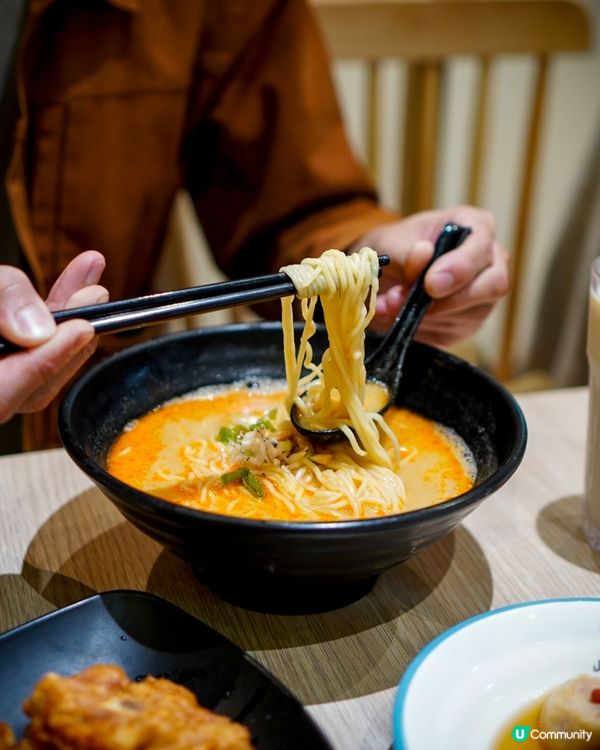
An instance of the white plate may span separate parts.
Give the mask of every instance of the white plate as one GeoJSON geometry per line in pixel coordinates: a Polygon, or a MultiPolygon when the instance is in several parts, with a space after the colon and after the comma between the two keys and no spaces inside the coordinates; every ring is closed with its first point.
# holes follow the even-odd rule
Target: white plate
{"type": "Polygon", "coordinates": [[[489,750],[502,728],[509,720],[548,690],[581,673],[593,674],[600,661],[600,599],[561,599],[522,603],[484,613],[465,621],[443,633],[422,650],[409,666],[399,685],[394,711],[394,750],[489,750]]]}

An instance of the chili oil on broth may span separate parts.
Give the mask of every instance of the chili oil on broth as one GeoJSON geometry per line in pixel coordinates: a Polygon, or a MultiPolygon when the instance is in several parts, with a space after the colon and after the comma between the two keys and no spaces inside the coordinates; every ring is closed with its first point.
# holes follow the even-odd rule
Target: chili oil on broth
{"type": "MultiPolygon", "coordinates": [[[[310,491],[297,492],[297,503],[281,488],[293,485],[279,468],[279,483],[271,481],[254,459],[238,451],[235,461],[221,461],[219,454],[228,453],[229,446],[221,441],[243,424],[245,428],[257,423],[270,423],[264,430],[268,440],[272,426],[287,436],[287,430],[293,431],[284,407],[285,381],[265,381],[257,384],[205,387],[158,407],[128,425],[114,443],[108,456],[107,469],[116,478],[142,491],[183,506],[205,511],[264,520],[311,521],[334,521],[382,516],[431,506],[462,494],[473,486],[476,468],[471,452],[463,441],[450,430],[404,408],[390,407],[385,418],[401,446],[400,464],[395,473],[404,492],[392,510],[378,499],[360,505],[341,499],[330,509],[311,502],[310,491]],[[207,479],[206,462],[198,463],[198,456],[213,456],[207,479]]],[[[305,451],[320,472],[340,460],[357,460],[348,443],[331,446],[315,446],[294,432],[294,451],[305,451]]],[[[371,476],[382,487],[380,475],[371,476]]],[[[388,471],[372,466],[374,472],[388,471]]]]}

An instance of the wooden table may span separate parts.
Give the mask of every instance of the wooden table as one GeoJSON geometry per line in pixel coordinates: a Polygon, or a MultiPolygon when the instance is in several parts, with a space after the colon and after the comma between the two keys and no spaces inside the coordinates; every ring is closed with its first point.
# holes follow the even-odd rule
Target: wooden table
{"type": "Polygon", "coordinates": [[[477,613],[510,603],[543,598],[600,595],[600,557],[589,550],[581,533],[582,500],[587,393],[583,388],[524,395],[520,399],[529,427],[529,442],[524,462],[506,486],[485,501],[454,533],[406,563],[382,575],[371,593],[356,603],[333,612],[299,617],[258,614],[224,603],[195,579],[189,566],[163,550],[126,521],[60,449],[0,458],[0,632],[98,591],[122,588],[148,590],[181,606],[241,646],[292,689],[323,728],[336,750],[387,750],[391,742],[391,718],[396,685],[408,663],[429,640],[456,623],[477,613]]]}

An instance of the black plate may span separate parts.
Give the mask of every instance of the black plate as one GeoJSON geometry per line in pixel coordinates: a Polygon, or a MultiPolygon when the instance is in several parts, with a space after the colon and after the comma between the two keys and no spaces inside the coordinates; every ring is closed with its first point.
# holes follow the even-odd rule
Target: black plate
{"type": "Polygon", "coordinates": [[[27,623],[0,636],[0,721],[8,722],[19,737],[28,723],[21,706],[40,677],[47,671],[72,674],[94,663],[119,664],[133,679],[150,674],[166,677],[189,688],[202,705],[246,725],[250,730],[256,750],[332,750],[330,746],[303,707],[287,690],[240,649],[203,623],[165,600],[143,592],[121,590],[96,595],[27,623]]]}

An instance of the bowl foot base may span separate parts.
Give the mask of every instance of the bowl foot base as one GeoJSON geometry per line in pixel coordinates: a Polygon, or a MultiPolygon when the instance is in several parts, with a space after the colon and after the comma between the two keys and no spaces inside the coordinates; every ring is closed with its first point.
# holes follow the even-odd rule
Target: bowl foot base
{"type": "Polygon", "coordinates": [[[207,579],[205,572],[194,568],[195,574],[224,600],[236,606],[263,613],[296,615],[309,614],[329,611],[349,605],[360,599],[371,591],[378,577],[374,576],[356,581],[325,584],[312,581],[274,581],[259,579],[242,581],[226,579],[207,579]]]}

